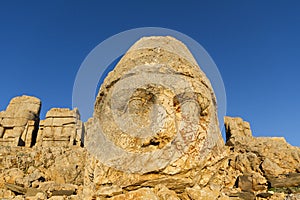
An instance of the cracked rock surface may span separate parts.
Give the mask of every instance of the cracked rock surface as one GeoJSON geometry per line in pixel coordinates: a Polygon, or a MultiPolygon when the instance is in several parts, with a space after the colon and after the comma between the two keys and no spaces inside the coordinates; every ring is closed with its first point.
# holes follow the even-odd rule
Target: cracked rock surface
{"type": "Polygon", "coordinates": [[[174,38],[168,37],[145,37],[135,43],[122,58],[113,71],[108,74],[98,93],[95,103],[94,116],[85,123],[81,122],[78,109],[56,108],[49,110],[44,120],[40,120],[41,101],[35,97],[24,96],[13,98],[6,110],[0,113],[0,199],[31,200],[45,199],[60,200],[93,199],[102,200],[106,199],[119,200],[203,200],[254,199],[295,200],[300,199],[300,148],[289,145],[284,138],[274,137],[253,137],[250,124],[239,117],[225,117],[226,141],[222,140],[217,115],[217,103],[211,84],[185,45],[174,38]]]}

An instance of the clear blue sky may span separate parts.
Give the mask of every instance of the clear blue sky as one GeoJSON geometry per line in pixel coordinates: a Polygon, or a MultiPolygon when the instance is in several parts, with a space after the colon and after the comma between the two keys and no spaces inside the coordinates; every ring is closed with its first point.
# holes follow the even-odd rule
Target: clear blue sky
{"type": "Polygon", "coordinates": [[[0,110],[4,110],[12,97],[24,94],[33,95],[39,97],[43,103],[41,118],[44,118],[46,111],[53,107],[72,107],[72,90],[76,73],[87,54],[98,44],[110,36],[129,29],[149,26],[170,28],[186,34],[200,43],[211,56],[217,65],[224,81],[227,97],[227,116],[240,116],[250,122],[255,136],[284,136],[289,143],[300,146],[300,133],[298,127],[300,120],[300,86],[299,82],[300,70],[300,1],[294,1],[194,1],[105,1],[45,1],[8,1],[1,0],[0,8],[0,110]]]}

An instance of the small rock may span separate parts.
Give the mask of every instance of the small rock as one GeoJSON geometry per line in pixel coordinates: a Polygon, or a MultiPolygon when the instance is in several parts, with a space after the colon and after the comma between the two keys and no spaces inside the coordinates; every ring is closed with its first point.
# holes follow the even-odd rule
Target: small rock
{"type": "Polygon", "coordinates": [[[248,175],[242,175],[238,177],[238,186],[242,191],[247,192],[251,192],[253,191],[252,184],[252,177],[248,175]]]}
{"type": "Polygon", "coordinates": [[[52,196],[70,196],[74,194],[76,192],[73,190],[56,190],[52,192],[52,196]]]}
{"type": "Polygon", "coordinates": [[[11,190],[5,189],[0,189],[0,198],[2,199],[3,197],[3,199],[7,198],[11,198],[15,196],[13,192],[11,190]]]}
{"type": "Polygon", "coordinates": [[[255,200],[255,196],[253,192],[238,192],[236,193],[232,193],[228,196],[231,197],[237,197],[244,200],[255,200]]]}
{"type": "Polygon", "coordinates": [[[160,199],[161,200],[180,200],[175,191],[169,190],[166,186],[162,185],[157,185],[154,189],[156,193],[160,199]]]}
{"type": "Polygon", "coordinates": [[[271,187],[275,188],[290,187],[300,186],[300,173],[289,173],[291,174],[281,176],[279,177],[267,177],[267,178],[271,185],[271,187]]]}
{"type": "Polygon", "coordinates": [[[143,188],[133,191],[131,191],[125,194],[118,195],[111,198],[111,200],[159,200],[159,197],[151,190],[153,189],[147,188],[143,188]]]}
{"type": "Polygon", "coordinates": [[[193,200],[212,200],[217,199],[220,193],[220,191],[218,190],[211,190],[209,187],[201,188],[197,185],[196,185],[192,188],[186,188],[186,191],[189,197],[193,200]]]}
{"type": "Polygon", "coordinates": [[[43,193],[43,191],[35,188],[28,188],[26,193],[25,196],[35,196],[39,193],[43,193]]]}
{"type": "Polygon", "coordinates": [[[46,200],[47,199],[47,195],[45,193],[41,192],[39,193],[38,193],[34,196],[32,196],[26,197],[26,200],[46,200]]]}
{"type": "Polygon", "coordinates": [[[65,200],[66,198],[62,196],[52,196],[52,197],[48,199],[50,200],[65,200]]]}
{"type": "Polygon", "coordinates": [[[26,189],[20,186],[13,184],[6,183],[6,185],[5,183],[6,188],[16,193],[21,194],[25,194],[26,193],[26,189]]]}
{"type": "Polygon", "coordinates": [[[11,169],[6,170],[8,171],[4,171],[4,180],[6,183],[15,184],[17,179],[23,179],[24,177],[24,172],[21,170],[17,168],[13,168],[11,169]]]}
{"type": "Polygon", "coordinates": [[[264,198],[268,198],[272,196],[273,194],[272,193],[264,192],[265,193],[260,193],[255,196],[257,197],[264,198]]]}
{"type": "Polygon", "coordinates": [[[62,195],[66,194],[71,195],[75,193],[78,187],[77,185],[67,184],[59,184],[52,181],[47,182],[41,183],[38,189],[39,189],[49,194],[62,195]]]}
{"type": "Polygon", "coordinates": [[[264,172],[267,176],[277,176],[284,173],[286,171],[280,167],[275,163],[270,160],[271,159],[265,158],[261,166],[262,166],[262,168],[264,172]]]}
{"type": "Polygon", "coordinates": [[[122,189],[120,187],[116,186],[101,186],[97,191],[97,196],[111,196],[109,197],[117,195],[122,193],[122,189]]]}

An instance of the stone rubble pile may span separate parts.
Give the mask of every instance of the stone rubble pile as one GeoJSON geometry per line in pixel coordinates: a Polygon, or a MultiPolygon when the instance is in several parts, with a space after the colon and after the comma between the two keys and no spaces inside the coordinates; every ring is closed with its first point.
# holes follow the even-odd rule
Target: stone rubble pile
{"type": "Polygon", "coordinates": [[[25,147],[18,147],[0,146],[0,199],[24,199],[29,200],[46,199],[50,198],[52,199],[63,198],[67,195],[69,199],[82,199],[81,197],[85,164],[85,149],[77,146],[72,146],[71,148],[61,147],[47,147],[35,146],[31,148],[25,147]]]}

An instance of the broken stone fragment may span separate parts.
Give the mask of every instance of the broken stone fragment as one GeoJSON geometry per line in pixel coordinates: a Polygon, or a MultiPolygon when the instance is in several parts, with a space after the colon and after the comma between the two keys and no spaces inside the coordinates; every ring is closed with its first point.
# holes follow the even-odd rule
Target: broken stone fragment
{"type": "Polygon", "coordinates": [[[160,199],[161,200],[180,200],[175,191],[171,190],[165,186],[161,184],[157,184],[159,185],[156,185],[154,189],[155,191],[155,192],[160,199]]]}
{"type": "Polygon", "coordinates": [[[131,191],[125,194],[117,195],[109,199],[114,200],[125,200],[123,199],[130,200],[146,200],[144,199],[153,200],[159,200],[159,197],[154,193],[152,189],[148,188],[142,188],[135,191],[131,191]]]}
{"type": "Polygon", "coordinates": [[[44,193],[46,196],[46,193],[45,193],[41,190],[34,188],[28,188],[25,195],[27,197],[31,197],[35,196],[39,193],[44,193]]]}
{"type": "Polygon", "coordinates": [[[46,115],[46,118],[76,118],[79,114],[78,109],[72,110],[71,110],[67,108],[53,108],[49,110],[46,115]]]}
{"type": "Polygon", "coordinates": [[[2,188],[0,188],[0,198],[3,199],[11,199],[15,197],[15,194],[10,190],[2,188]]]}
{"type": "Polygon", "coordinates": [[[300,173],[289,173],[291,174],[283,175],[282,175],[278,177],[268,177],[268,180],[271,186],[271,187],[276,188],[282,188],[295,187],[299,187],[300,185],[300,173]]]}
{"type": "Polygon", "coordinates": [[[261,165],[262,169],[266,175],[267,176],[277,176],[284,173],[286,171],[280,167],[275,163],[270,160],[269,158],[265,158],[261,165]]]}
{"type": "MultiPolygon", "coordinates": [[[[1,127],[0,125],[0,138],[3,138],[4,131],[4,127],[1,127]]],[[[0,121],[0,123],[1,123],[1,122],[0,121]]]]}
{"type": "Polygon", "coordinates": [[[209,187],[200,188],[198,185],[196,185],[192,188],[186,188],[186,191],[190,199],[195,200],[213,200],[218,198],[219,195],[220,197],[220,189],[212,189],[209,187]]]}
{"type": "Polygon", "coordinates": [[[25,194],[27,191],[25,188],[14,184],[6,183],[5,185],[7,189],[8,189],[18,194],[25,194]]]}

